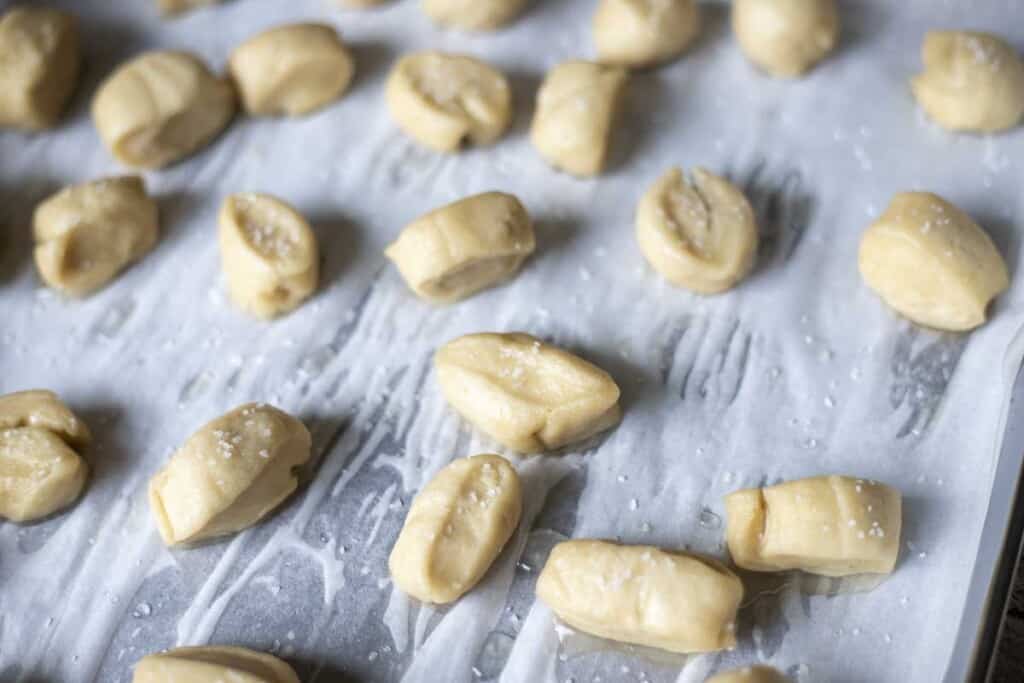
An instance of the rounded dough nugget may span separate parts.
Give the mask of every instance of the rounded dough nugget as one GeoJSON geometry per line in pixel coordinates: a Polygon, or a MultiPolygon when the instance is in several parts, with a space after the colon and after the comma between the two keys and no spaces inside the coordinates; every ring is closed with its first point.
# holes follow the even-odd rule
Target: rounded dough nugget
{"type": "Polygon", "coordinates": [[[1013,47],[996,36],[984,33],[953,31],[932,31],[926,35],[922,48],[924,72],[911,79],[911,88],[916,99],[927,115],[947,129],[983,133],[1002,131],[1018,125],[1024,115],[1024,63],[1013,47]]]}
{"type": "Polygon", "coordinates": [[[136,176],[127,176],[99,180],[66,188],[45,200],[36,207],[33,217],[34,259],[40,276],[47,285],[67,295],[78,297],[87,295],[104,286],[131,264],[141,259],[155,246],[159,234],[157,204],[146,194],[142,179],[136,176]]]}
{"type": "Polygon", "coordinates": [[[219,215],[219,236],[222,264],[231,298],[238,307],[251,314],[264,319],[269,319],[294,310],[316,290],[319,274],[319,253],[315,235],[306,220],[290,205],[269,195],[254,193],[230,195],[222,205],[219,215]]]}
{"type": "Polygon", "coordinates": [[[203,7],[211,6],[218,3],[221,0],[156,0],[158,8],[163,15],[168,16],[186,12],[203,7]]]}
{"type": "Polygon", "coordinates": [[[508,461],[498,455],[486,454],[457,460],[442,469],[413,500],[407,517],[389,559],[389,567],[393,580],[402,591],[421,601],[441,604],[453,602],[474,587],[486,573],[518,526],[522,508],[522,491],[518,475],[508,461]]]}
{"type": "Polygon", "coordinates": [[[672,283],[702,294],[714,294],[730,289],[747,275],[753,267],[758,245],[758,233],[752,207],[739,189],[727,181],[701,168],[694,169],[692,183],[679,168],[673,168],[654,184],[640,200],[636,218],[636,234],[641,251],[651,266],[672,283]]]}
{"type": "Polygon", "coordinates": [[[834,475],[797,480],[759,489],[744,489],[725,497],[727,520],[726,538],[732,559],[741,568],[756,571],[774,571],[796,569],[827,576],[844,576],[863,573],[891,573],[895,566],[900,542],[901,516],[901,496],[897,490],[873,481],[834,475]]]}
{"type": "Polygon", "coordinates": [[[570,61],[557,66],[548,73],[538,92],[536,108],[530,131],[532,143],[544,159],[555,168],[577,176],[592,176],[600,173],[605,165],[612,125],[622,91],[627,81],[627,73],[624,69],[581,61],[570,61]]]}
{"type": "Polygon", "coordinates": [[[75,89],[79,75],[81,59],[78,30],[74,17],[66,13],[46,8],[15,7],[0,16],[0,125],[34,131],[49,128],[56,124],[75,89]]]}
{"type": "Polygon", "coordinates": [[[435,354],[435,367],[444,396],[457,412],[480,429],[509,448],[525,453],[554,450],[611,428],[621,420],[618,386],[606,372],[579,357],[523,333],[483,333],[463,336],[446,344],[435,354]]]}
{"type": "Polygon", "coordinates": [[[91,434],[85,423],[75,415],[59,398],[56,394],[48,390],[28,390],[0,396],[0,429],[12,429],[22,427],[32,427],[51,432],[73,447],[80,448],[90,444],[91,434]]]}
{"type": "Polygon", "coordinates": [[[526,210],[515,196],[498,192],[489,192],[472,196],[432,211],[407,226],[395,241],[384,252],[396,264],[405,280],[418,296],[435,303],[451,303],[465,298],[483,289],[491,287],[512,277],[536,247],[532,223],[526,210]]]}
{"type": "Polygon", "coordinates": [[[695,0],[601,0],[592,22],[595,43],[599,60],[603,63],[634,67],[650,66],[671,60],[683,53],[691,44],[699,33],[701,24],[699,8],[695,0]]]}
{"type": "Polygon", "coordinates": [[[923,192],[898,193],[884,212],[867,230],[862,238],[859,251],[859,269],[864,280],[888,305],[913,322],[933,328],[954,331],[970,330],[985,323],[988,303],[1010,285],[1007,266],[990,238],[978,224],[951,203],[934,194],[923,192]]]}
{"type": "Polygon", "coordinates": [[[743,594],[742,582],[722,564],[705,557],[640,545],[632,546],[597,540],[573,540],[557,544],[552,550],[536,585],[537,596],[565,623],[582,631],[608,639],[681,653],[708,652],[735,647],[735,619],[743,594]]]}
{"type": "Polygon", "coordinates": [[[839,39],[840,23],[835,0],[734,0],[732,7],[732,22],[734,33],[745,55],[756,65],[773,76],[790,78],[800,76],[833,50],[839,39]]]}
{"type": "Polygon", "coordinates": [[[203,646],[199,647],[182,647],[146,656],[136,664],[132,683],[222,683],[229,681],[236,683],[301,683],[291,666],[274,656],[240,647],[224,646],[203,646]]]}
{"type": "Polygon", "coordinates": [[[228,124],[235,112],[234,90],[227,81],[213,75],[199,59],[189,53],[164,51],[146,53],[120,66],[99,87],[92,103],[92,116],[99,135],[114,157],[126,165],[145,168],[160,168],[188,156],[207,144],[228,124]]]}
{"type": "Polygon", "coordinates": [[[353,60],[336,31],[328,25],[312,23],[301,23],[272,28],[249,39],[234,50],[229,61],[229,71],[237,87],[243,109],[250,114],[295,116],[309,113],[341,97],[351,81],[354,70],[353,60]]]}
{"type": "Polygon", "coordinates": [[[767,666],[749,666],[720,673],[709,678],[705,683],[789,683],[789,680],[775,669],[767,666]]]}
{"type": "Polygon", "coordinates": [[[434,21],[443,26],[470,31],[483,31],[495,29],[507,23],[519,15],[526,4],[527,0],[422,0],[423,11],[434,21]]]}
{"type": "Polygon", "coordinates": [[[178,449],[164,468],[150,479],[149,486],[150,506],[165,545],[190,543],[235,533],[255,524],[281,504],[297,487],[296,470],[310,458],[311,436],[301,421],[269,405],[252,403],[241,406],[203,426],[178,449]]]}
{"type": "Polygon", "coordinates": [[[402,130],[419,143],[440,152],[454,152],[466,141],[475,145],[491,145],[506,131],[511,118],[511,91],[507,80],[503,74],[481,61],[469,57],[432,52],[421,52],[403,56],[392,70],[387,81],[386,96],[391,115],[402,130]]]}

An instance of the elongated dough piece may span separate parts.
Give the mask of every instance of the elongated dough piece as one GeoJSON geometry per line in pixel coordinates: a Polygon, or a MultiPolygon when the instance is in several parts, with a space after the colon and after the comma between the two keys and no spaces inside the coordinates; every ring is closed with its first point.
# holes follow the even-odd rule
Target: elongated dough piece
{"type": "Polygon", "coordinates": [[[732,24],[735,36],[742,50],[750,61],[773,76],[791,78],[800,76],[830,53],[838,43],[840,28],[839,15],[835,0],[735,0],[732,4],[732,24]]]}
{"type": "Polygon", "coordinates": [[[162,470],[152,477],[149,484],[150,505],[163,541],[168,545],[184,544],[235,533],[256,523],[282,503],[297,487],[296,469],[310,459],[311,435],[299,420],[270,405],[251,403],[239,407],[206,424],[191,436],[162,470]]]}
{"type": "Polygon", "coordinates": [[[144,657],[136,664],[132,683],[300,683],[298,676],[290,666],[274,656],[240,647],[224,646],[204,646],[200,647],[181,647],[144,657]]]}
{"type": "Polygon", "coordinates": [[[435,367],[443,394],[456,411],[480,429],[508,447],[526,453],[553,450],[611,428],[620,421],[619,388],[606,372],[579,357],[523,333],[483,333],[463,336],[446,344],[435,354],[435,367]]]}
{"type": "Polygon", "coordinates": [[[211,6],[221,1],[219,0],[156,0],[157,6],[161,13],[166,16],[174,15],[186,12],[203,7],[211,6]]]}
{"type": "Polygon", "coordinates": [[[440,471],[415,498],[389,559],[389,568],[396,585],[406,593],[424,602],[447,603],[456,600],[475,586],[494,562],[519,523],[522,506],[521,484],[515,469],[502,457],[490,453],[457,460],[440,471]]]}
{"type": "Polygon", "coordinates": [[[12,127],[35,131],[51,128],[57,123],[77,85],[81,62],[80,42],[76,21],[72,15],[51,8],[22,6],[13,8],[0,15],[0,127],[12,127]]]}
{"type": "Polygon", "coordinates": [[[592,20],[593,35],[599,59],[603,63],[634,67],[647,67],[671,60],[683,53],[693,42],[699,33],[701,22],[699,7],[695,0],[601,0],[592,20]]]}
{"type": "Polygon", "coordinates": [[[789,683],[789,680],[775,669],[767,666],[750,666],[723,672],[709,678],[705,683],[789,683]]]}
{"type": "Polygon", "coordinates": [[[743,193],[728,181],[701,168],[694,169],[692,182],[677,168],[672,168],[645,193],[638,206],[636,218],[636,236],[643,255],[657,271],[674,284],[702,294],[715,294],[731,288],[749,273],[755,261],[758,243],[758,232],[753,210],[743,193]]]}
{"type": "Polygon", "coordinates": [[[40,276],[47,285],[69,296],[82,297],[90,294],[109,283],[123,270],[146,255],[156,244],[159,231],[158,208],[156,202],[147,195],[142,179],[136,175],[103,179],[68,187],[51,196],[37,206],[33,215],[34,259],[40,276]]]}
{"type": "Polygon", "coordinates": [[[682,653],[715,651],[735,647],[735,615],[743,597],[743,586],[739,579],[723,565],[705,557],[663,550],[652,546],[631,546],[596,540],[573,540],[558,544],[553,549],[537,582],[536,593],[561,620],[573,627],[604,638],[682,653]]]}
{"type": "Polygon", "coordinates": [[[965,213],[938,195],[924,192],[907,192],[895,195],[885,212],[864,232],[859,251],[859,268],[865,283],[895,310],[916,323],[939,329],[954,331],[970,330],[984,323],[989,302],[1010,286],[1007,265],[986,232],[965,213]]]}
{"type": "Polygon", "coordinates": [[[45,430],[53,433],[75,449],[87,446],[91,441],[91,434],[86,424],[73,413],[59,398],[54,392],[47,390],[28,390],[0,396],[0,430],[24,427],[33,427],[45,430]]]}
{"type": "Polygon", "coordinates": [[[418,296],[435,303],[451,303],[468,297],[486,288],[494,286],[512,277],[535,248],[535,238],[531,219],[522,203],[513,195],[497,192],[488,192],[469,197],[432,211],[406,226],[396,241],[387,247],[385,254],[396,264],[405,280],[418,296]]]}
{"type": "Polygon", "coordinates": [[[159,51],[145,53],[120,66],[100,84],[92,103],[92,117],[101,138],[114,157],[126,165],[144,168],[159,168],[189,156],[207,144],[223,130],[235,113],[235,98],[233,88],[227,80],[214,76],[198,58],[186,52],[159,51]]]}
{"type": "Polygon", "coordinates": [[[759,489],[747,489],[734,492],[725,498],[727,517],[727,543],[734,562],[742,568],[757,571],[774,571],[796,569],[827,576],[842,576],[861,573],[891,573],[895,566],[899,548],[901,523],[901,496],[897,490],[877,482],[849,477],[833,475],[797,480],[759,489]]]}
{"type": "Polygon", "coordinates": [[[519,15],[526,4],[528,0],[422,0],[423,11],[434,21],[443,26],[469,31],[487,31],[496,29],[507,23],[519,15]]]}

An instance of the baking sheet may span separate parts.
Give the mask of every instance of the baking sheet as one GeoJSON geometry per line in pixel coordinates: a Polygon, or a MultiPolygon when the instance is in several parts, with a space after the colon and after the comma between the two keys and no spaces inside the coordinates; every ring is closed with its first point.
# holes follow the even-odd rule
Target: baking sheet
{"type": "Polygon", "coordinates": [[[707,6],[704,36],[686,59],[632,79],[608,175],[579,181],[547,169],[526,140],[533,93],[544,71],[562,59],[590,55],[588,0],[538,0],[516,24],[496,34],[471,36],[437,30],[410,0],[370,12],[343,11],[317,0],[239,0],[171,22],[159,22],[145,2],[64,1],[82,20],[90,64],[69,120],[55,132],[37,137],[0,132],[0,392],[43,386],[56,390],[87,420],[99,438],[87,455],[94,474],[83,500],[66,513],[31,527],[0,523],[0,681],[128,681],[134,660],[175,644],[234,643],[277,653],[295,665],[305,681],[700,681],[710,671],[754,661],[769,661],[800,681],[934,681],[942,678],[964,604],[990,492],[1009,381],[1011,341],[1024,324],[1020,277],[995,306],[993,321],[969,336],[924,332],[893,316],[859,281],[855,257],[859,234],[897,190],[930,189],[953,200],[987,227],[1016,275],[1022,249],[1024,131],[994,137],[952,136],[922,119],[905,87],[925,28],[947,26],[995,30],[1024,48],[1016,2],[853,2],[843,5],[844,40],[836,56],[801,82],[769,81],[748,67],[731,40],[723,6],[707,6]],[[559,629],[531,589],[549,547],[563,537],[597,536],[723,554],[722,495],[740,487],[832,471],[876,478],[898,486],[906,495],[903,546],[896,574],[869,593],[858,582],[759,581],[741,615],[738,650],[683,659],[597,644],[559,629]],[[350,95],[327,111],[299,120],[239,120],[210,148],[186,163],[145,177],[161,205],[163,236],[155,251],[102,292],[82,302],[64,301],[40,286],[31,268],[28,228],[32,205],[62,185],[121,171],[100,146],[87,114],[88,95],[115,64],[145,48],[191,48],[220,68],[233,46],[259,29],[304,18],[335,23],[355,50],[358,73],[350,95]],[[479,588],[448,609],[420,607],[392,589],[385,562],[413,494],[451,458],[503,449],[469,429],[443,404],[430,365],[432,350],[459,334],[485,330],[525,330],[576,350],[610,371],[623,388],[624,422],[608,436],[558,456],[513,459],[525,480],[524,525],[479,588]],[[176,552],[163,549],[145,503],[145,482],[195,427],[249,399],[269,401],[304,418],[313,433],[319,464],[299,494],[275,518],[224,543],[176,552]],[[632,207],[645,188],[672,164],[708,166],[744,186],[758,211],[763,243],[754,275],[732,293],[704,299],[668,286],[643,263],[632,234],[632,207]],[[439,204],[488,188],[516,192],[537,220],[538,250],[517,280],[456,306],[436,309],[416,301],[380,252],[407,221],[439,204]],[[427,47],[488,58],[511,75],[518,113],[511,134],[494,147],[446,157],[421,150],[398,133],[383,107],[383,79],[396,54],[427,47]],[[321,292],[297,313],[268,325],[234,311],[223,295],[215,233],[215,213],[224,194],[243,190],[268,191],[290,200],[310,217],[320,237],[324,260],[321,292]]]}

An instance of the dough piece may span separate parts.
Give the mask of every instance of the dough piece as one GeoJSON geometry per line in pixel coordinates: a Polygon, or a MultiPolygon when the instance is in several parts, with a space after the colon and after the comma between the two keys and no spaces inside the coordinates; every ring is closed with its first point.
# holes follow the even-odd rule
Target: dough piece
{"type": "Polygon", "coordinates": [[[161,13],[168,16],[190,11],[198,8],[210,6],[216,4],[221,0],[156,0],[159,9],[161,13]]]}
{"type": "Polygon", "coordinates": [[[146,656],[136,664],[133,683],[251,683],[300,683],[299,678],[291,667],[283,661],[271,655],[239,647],[223,646],[205,646],[201,647],[182,647],[146,656]]]}
{"type": "Polygon", "coordinates": [[[709,558],[640,545],[624,545],[598,540],[573,540],[558,544],[553,548],[536,585],[536,594],[569,626],[604,638],[681,653],[706,652],[733,648],[735,644],[735,619],[743,594],[742,582],[723,565],[709,558]]]}
{"type": "Polygon", "coordinates": [[[384,253],[398,266],[403,277],[418,296],[436,303],[452,303],[511,278],[535,248],[535,239],[531,220],[525,208],[515,196],[497,191],[472,196],[432,211],[409,224],[384,253]]]}
{"type": "Polygon", "coordinates": [[[363,9],[372,8],[383,4],[390,0],[339,0],[342,6],[352,9],[363,9]]]}
{"type": "Polygon", "coordinates": [[[891,573],[898,555],[901,523],[901,496],[897,490],[873,481],[834,475],[797,480],[759,489],[748,489],[735,492],[725,498],[727,517],[727,543],[734,562],[740,567],[755,571],[774,571],[794,569],[827,576],[843,576],[862,573],[891,573]]]}
{"type": "Polygon", "coordinates": [[[511,90],[505,75],[483,62],[469,57],[432,52],[419,52],[402,57],[393,69],[387,81],[386,94],[391,115],[402,130],[419,143],[440,152],[455,152],[465,142],[477,145],[491,145],[506,131],[511,119],[511,90]]]}
{"type": "Polygon", "coordinates": [[[485,454],[457,460],[440,471],[415,498],[389,559],[390,572],[397,586],[404,592],[421,601],[441,604],[453,602],[474,587],[486,573],[518,525],[522,507],[521,483],[515,469],[499,455],[485,454]]]}
{"type": "Polygon", "coordinates": [[[748,59],[772,76],[790,78],[800,76],[831,52],[838,43],[840,24],[835,0],[734,0],[732,8],[732,23],[735,36],[748,59]]]}
{"type": "Polygon", "coordinates": [[[651,266],[672,283],[702,294],[714,294],[730,289],[746,276],[754,265],[758,244],[758,233],[753,210],[741,191],[728,181],[701,168],[694,169],[692,183],[679,168],[672,168],[645,193],[638,206],[636,221],[636,234],[641,251],[651,266]]]}
{"type": "Polygon", "coordinates": [[[613,121],[621,94],[628,78],[625,69],[580,61],[570,61],[557,66],[549,72],[538,92],[536,109],[531,128],[531,141],[543,158],[553,167],[577,176],[595,176],[604,169],[613,121]]]}
{"type": "Polygon", "coordinates": [[[693,42],[700,30],[701,25],[699,8],[695,0],[601,0],[592,22],[595,43],[599,59],[602,63],[633,67],[643,67],[655,65],[675,58],[684,52],[693,42]]]}
{"type": "Polygon", "coordinates": [[[1013,47],[995,35],[960,31],[931,31],[925,37],[922,48],[922,60],[926,70],[911,80],[911,89],[919,104],[929,116],[942,126],[950,130],[986,133],[1002,131],[1018,125],[1024,115],[1024,63],[1013,47]]]}
{"type": "Polygon", "coordinates": [[[484,31],[496,29],[518,16],[526,4],[527,0],[422,0],[423,10],[431,19],[442,26],[469,31],[484,31]]]}
{"type": "Polygon", "coordinates": [[[1007,266],[989,236],[968,216],[952,204],[934,194],[922,192],[897,193],[885,211],[866,231],[860,244],[859,257],[860,272],[867,285],[895,310],[916,323],[934,328],[955,331],[971,330],[985,322],[987,304],[1010,285],[1007,266]]]}
{"type": "Polygon", "coordinates": [[[71,296],[79,297],[87,295],[104,286],[131,264],[146,255],[156,245],[159,229],[158,206],[146,193],[142,179],[135,175],[103,179],[65,188],[37,205],[33,216],[34,258],[40,277],[51,287],[71,296]]]}
{"type": "Polygon", "coordinates": [[[235,112],[234,90],[226,80],[214,76],[198,58],[185,52],[162,51],[145,53],[120,66],[100,85],[92,103],[92,113],[95,125],[103,142],[117,159],[126,165],[145,168],[159,168],[189,156],[210,142],[229,123],[235,112]]]}
{"type": "Polygon", "coordinates": [[[354,73],[353,59],[334,28],[324,24],[302,23],[277,27],[254,36],[235,49],[229,60],[229,71],[237,87],[242,106],[247,113],[258,115],[280,115],[297,116],[314,111],[340,98],[347,88],[354,73]]]}
{"type": "Polygon", "coordinates": [[[252,403],[241,406],[203,426],[176,451],[167,465],[149,481],[150,505],[165,545],[177,545],[232,534],[255,524],[287,498],[297,487],[296,469],[310,459],[311,435],[299,420],[269,405],[252,403]]]}
{"type": "Polygon", "coordinates": [[[767,666],[749,666],[720,673],[708,679],[705,683],[789,683],[788,679],[775,669],[767,666]]]}
{"type": "Polygon", "coordinates": [[[65,108],[76,86],[80,70],[81,55],[76,21],[72,16],[61,11],[45,8],[16,7],[0,16],[0,127],[12,127],[30,130],[41,130],[54,126],[65,108]]]}
{"type": "Polygon", "coordinates": [[[45,517],[65,507],[78,498],[87,478],[88,468],[84,461],[72,448],[82,448],[92,440],[87,426],[69,410],[54,393],[46,390],[30,390],[0,396],[0,517],[17,522],[27,522],[45,517]]]}
{"type": "Polygon", "coordinates": [[[619,387],[606,372],[579,357],[523,333],[483,333],[463,336],[448,343],[436,353],[435,366],[443,394],[456,411],[477,427],[509,448],[526,453],[554,450],[608,429],[620,422],[619,387]]]}
{"type": "Polygon", "coordinates": [[[260,318],[269,319],[294,310],[316,290],[319,273],[319,255],[316,237],[306,220],[290,205],[269,195],[254,193],[230,195],[222,205],[219,216],[219,238],[223,267],[231,298],[238,307],[260,318]]]}

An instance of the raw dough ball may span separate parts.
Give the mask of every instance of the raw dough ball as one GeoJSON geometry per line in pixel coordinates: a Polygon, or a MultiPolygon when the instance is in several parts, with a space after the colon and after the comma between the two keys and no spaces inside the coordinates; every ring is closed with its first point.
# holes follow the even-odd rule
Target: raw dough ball
{"type": "Polygon", "coordinates": [[[69,410],[54,393],[44,390],[31,390],[0,396],[0,517],[17,522],[31,521],[45,517],[67,506],[77,499],[86,481],[88,469],[83,459],[72,449],[86,446],[92,440],[87,426],[69,410]]]}
{"type": "Polygon", "coordinates": [[[224,683],[228,681],[235,683],[300,683],[299,678],[289,665],[274,656],[240,647],[222,646],[207,646],[203,647],[182,647],[146,656],[136,664],[132,683],[224,683]]]}
{"type": "Polygon", "coordinates": [[[693,0],[601,0],[593,19],[593,32],[599,60],[604,63],[633,67],[645,67],[668,61],[682,54],[691,44],[700,31],[700,15],[697,3],[693,0]]]}
{"type": "Polygon", "coordinates": [[[800,76],[832,51],[838,41],[840,26],[835,0],[734,0],[732,10],[732,22],[735,35],[743,51],[752,62],[773,76],[784,77],[800,76]]]}
{"type": "Polygon", "coordinates": [[[925,70],[910,81],[915,98],[928,115],[942,126],[952,130],[978,132],[996,132],[1017,126],[1024,115],[1024,63],[1012,46],[992,34],[957,31],[931,31],[926,36],[921,49],[925,70]]]}
{"type": "Polygon", "coordinates": [[[299,420],[269,405],[252,403],[241,406],[203,426],[176,451],[167,465],[149,481],[150,505],[164,543],[170,545],[189,543],[234,533],[253,525],[283,502],[297,487],[296,469],[310,458],[311,435],[299,420]]]}
{"type": "Polygon", "coordinates": [[[403,131],[418,142],[437,151],[455,152],[465,141],[479,146],[492,144],[506,131],[511,118],[511,91],[507,80],[503,74],[481,61],[469,57],[432,52],[421,52],[403,56],[393,69],[387,81],[386,94],[391,115],[403,131]]]}
{"type": "Polygon", "coordinates": [[[740,190],[728,181],[701,168],[694,169],[692,183],[679,168],[672,168],[645,193],[638,206],[636,221],[636,234],[641,251],[652,267],[674,284],[704,294],[714,294],[731,288],[746,276],[753,267],[758,245],[758,232],[752,208],[740,190]]]}
{"type": "Polygon", "coordinates": [[[75,88],[80,70],[81,59],[77,26],[73,16],[56,10],[44,8],[15,7],[0,16],[0,127],[7,126],[31,130],[41,130],[55,125],[75,88]]]}
{"type": "Polygon", "coordinates": [[[103,179],[68,187],[45,200],[36,207],[33,218],[33,230],[35,242],[34,258],[41,278],[51,287],[71,296],[84,296],[104,286],[132,263],[139,260],[153,248],[158,237],[158,207],[146,193],[142,179],[136,176],[103,179]]]}
{"type": "Polygon", "coordinates": [[[531,128],[531,141],[544,159],[554,167],[577,176],[591,176],[599,174],[604,168],[614,116],[627,78],[625,69],[580,61],[570,61],[555,67],[548,73],[538,93],[536,109],[531,128]]]}
{"type": "Polygon", "coordinates": [[[156,0],[160,12],[165,15],[172,15],[193,10],[202,7],[210,6],[218,3],[221,0],[156,0]]]}
{"type": "Polygon", "coordinates": [[[722,564],[708,558],[641,545],[631,546],[596,540],[574,540],[555,545],[536,584],[536,593],[566,624],[585,632],[609,639],[682,653],[715,651],[735,647],[735,617],[743,595],[742,582],[722,564]]]}
{"type": "Polygon", "coordinates": [[[969,330],[985,322],[987,304],[1010,285],[1007,266],[988,235],[968,216],[952,204],[934,194],[922,192],[897,193],[885,211],[865,232],[859,249],[859,267],[866,284],[880,295],[887,304],[912,321],[933,328],[955,331],[969,330]]]}
{"type": "Polygon", "coordinates": [[[389,558],[389,568],[396,585],[404,592],[421,601],[433,603],[448,603],[456,600],[475,586],[488,570],[518,525],[522,506],[521,484],[515,469],[499,455],[485,454],[457,460],[440,471],[414,499],[400,534],[389,558]]]}
{"type": "Polygon", "coordinates": [[[898,555],[901,523],[901,496],[897,490],[877,482],[834,475],[802,479],[764,488],[741,490],[726,496],[727,528],[727,543],[734,562],[740,567],[755,571],[773,571],[795,569],[827,576],[843,576],[862,573],[891,573],[898,555]]]}
{"type": "Polygon", "coordinates": [[[531,219],[517,197],[496,191],[472,196],[432,211],[409,224],[384,253],[397,265],[405,281],[420,297],[436,303],[454,302],[506,280],[516,273],[525,259],[536,247],[531,219]]]}
{"type": "Polygon", "coordinates": [[[718,674],[708,679],[705,683],[789,683],[788,679],[773,668],[765,666],[753,666],[736,669],[718,674]]]}
{"type": "Polygon", "coordinates": [[[100,85],[92,103],[92,113],[95,125],[104,143],[116,158],[127,165],[146,168],[160,168],[188,156],[207,144],[228,124],[235,112],[234,90],[227,81],[213,75],[199,59],[189,53],[165,51],[146,53],[120,66],[100,85]]]}
{"type": "Polygon", "coordinates": [[[319,255],[316,237],[306,220],[290,205],[269,195],[254,193],[230,195],[222,205],[219,216],[219,238],[223,267],[232,301],[242,309],[260,318],[269,319],[294,310],[316,290],[319,272],[319,255]]]}
{"type": "Polygon", "coordinates": [[[423,11],[434,21],[444,26],[470,31],[493,30],[514,19],[522,10],[528,0],[422,0],[423,11]]]}
{"type": "Polygon", "coordinates": [[[352,79],[354,64],[351,56],[335,30],[326,24],[302,23],[273,28],[250,38],[234,50],[229,61],[229,71],[237,87],[243,108],[250,114],[265,115],[301,115],[320,108],[341,97],[352,79]]]}
{"type": "Polygon", "coordinates": [[[339,0],[341,5],[348,8],[357,9],[363,9],[375,7],[389,1],[390,0],[339,0]]]}
{"type": "Polygon", "coordinates": [[[620,421],[619,388],[607,373],[581,358],[522,333],[483,333],[463,336],[448,343],[436,353],[435,366],[443,394],[456,411],[480,429],[511,449],[526,453],[553,450],[611,428],[620,421]]]}

